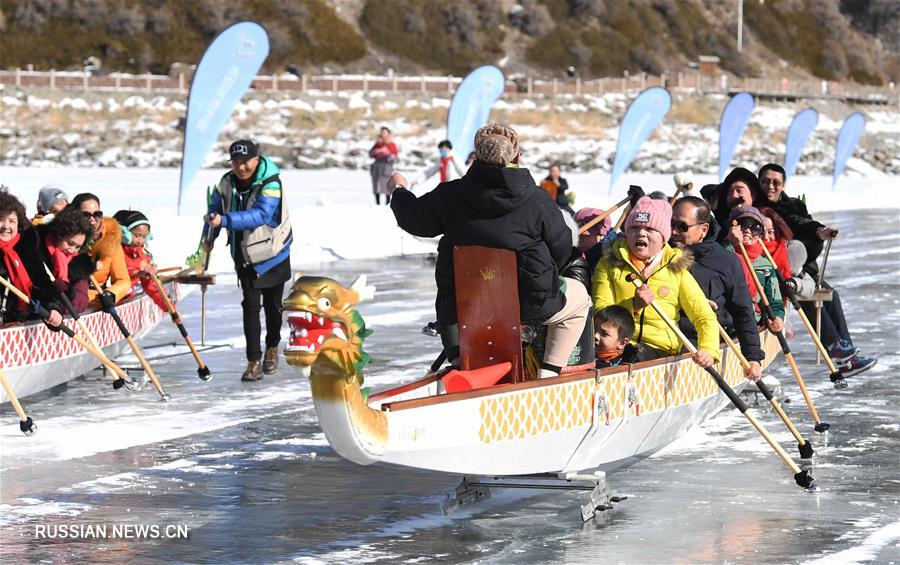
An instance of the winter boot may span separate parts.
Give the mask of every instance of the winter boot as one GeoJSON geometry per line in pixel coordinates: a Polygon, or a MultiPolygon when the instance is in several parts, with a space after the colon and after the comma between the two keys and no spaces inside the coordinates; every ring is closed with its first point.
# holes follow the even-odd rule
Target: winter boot
{"type": "Polygon", "coordinates": [[[263,376],[262,366],[259,360],[255,360],[251,361],[248,361],[247,367],[241,376],[241,380],[246,382],[249,381],[255,381],[262,380],[263,376]]]}
{"type": "Polygon", "coordinates": [[[262,372],[269,375],[273,374],[276,370],[278,366],[278,352],[277,347],[268,347],[265,351],[262,367],[262,372]]]}

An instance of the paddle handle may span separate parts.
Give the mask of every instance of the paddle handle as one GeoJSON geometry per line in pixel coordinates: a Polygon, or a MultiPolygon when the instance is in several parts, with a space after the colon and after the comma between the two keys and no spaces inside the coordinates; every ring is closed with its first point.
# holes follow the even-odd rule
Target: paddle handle
{"type": "Polygon", "coordinates": [[[583,234],[598,223],[602,221],[622,206],[628,203],[631,197],[627,197],[617,203],[612,207],[594,218],[579,228],[579,234],[583,234]]]}

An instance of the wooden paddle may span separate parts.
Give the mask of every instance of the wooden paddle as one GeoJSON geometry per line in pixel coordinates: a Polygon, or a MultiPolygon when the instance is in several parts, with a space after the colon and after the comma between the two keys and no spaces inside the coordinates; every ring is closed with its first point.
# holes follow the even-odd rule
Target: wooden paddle
{"type": "MultiPolygon", "coordinates": [[[[119,316],[114,306],[106,313],[112,316],[115,323],[124,337],[131,347],[135,355],[138,359],[141,365],[164,401],[170,400],[170,396],[165,392],[159,380],[143,354],[139,346],[119,316]]],[[[97,292],[102,296],[104,290],[92,275],[91,282],[97,292]]]]}
{"type": "MultiPolygon", "coordinates": [[[[755,383],[765,398],[766,398],[798,442],[798,450],[802,459],[810,459],[814,453],[814,450],[809,442],[803,438],[774,396],[768,386],[760,379],[755,383]]],[[[745,371],[750,371],[750,364],[722,326],[718,324],[720,335],[736,357],[737,357],[745,371]]]]}
{"type": "MultiPolygon", "coordinates": [[[[711,366],[704,369],[713,378],[720,389],[766,441],[793,473],[795,482],[800,486],[806,489],[814,489],[815,480],[808,470],[801,470],[774,439],[749,411],[747,406],[743,401],[724,380],[715,368],[711,366]]],[[[697,354],[697,349],[654,299],[650,305],[671,330],[676,334],[683,347],[693,354],[697,354]]],[[[627,280],[639,288],[642,284],[634,273],[626,275],[627,280]]]]}
{"type": "MultiPolygon", "coordinates": [[[[778,339],[783,351],[815,422],[815,432],[823,433],[830,428],[830,424],[821,421],[806,387],[793,356],[790,348],[784,336],[783,331],[774,332],[778,339]]],[[[742,242],[738,239],[737,243],[746,265],[752,275],[753,280],[758,292],[762,306],[763,313],[767,319],[771,321],[775,319],[774,315],[763,288],[753,268],[752,263],[742,242]]],[[[773,263],[773,268],[777,269],[773,263]]]]}
{"type": "Polygon", "coordinates": [[[812,339],[818,350],[824,358],[830,372],[831,370],[830,379],[836,389],[843,389],[847,387],[847,383],[843,376],[831,360],[829,355],[815,331],[793,292],[786,288],[785,282],[783,276],[778,270],[774,260],[764,244],[762,246],[763,252],[772,264],[776,266],[775,270],[783,291],[783,295],[787,296],[792,305],[803,323],[809,335],[812,339]]]}
{"type": "Polygon", "coordinates": [[[631,197],[627,197],[617,203],[612,207],[599,215],[591,219],[590,221],[579,227],[579,235],[586,232],[595,225],[605,219],[622,206],[628,203],[631,197]]]}
{"type": "Polygon", "coordinates": [[[9,399],[20,419],[20,429],[22,433],[28,436],[33,435],[38,430],[31,417],[27,416],[21,406],[2,368],[0,368],[0,382],[6,392],[9,399]]]}
{"type": "MultiPolygon", "coordinates": [[[[107,357],[99,348],[95,348],[93,345],[77,334],[65,324],[61,323],[59,328],[64,334],[73,339],[87,351],[93,355],[108,369],[119,377],[113,381],[113,388],[118,389],[124,386],[130,390],[138,390],[131,380],[127,378],[127,374],[116,364],[107,357]]],[[[14,293],[21,300],[28,305],[30,301],[26,295],[4,278],[0,276],[0,283],[14,293]]],[[[37,313],[41,319],[46,320],[49,318],[50,314],[42,305],[37,313]]]]}
{"type": "Polygon", "coordinates": [[[150,275],[156,287],[162,296],[173,323],[175,323],[189,348],[198,365],[198,377],[205,381],[209,381],[212,377],[210,371],[203,361],[189,336],[185,327],[181,321],[180,316],[171,301],[157,275],[151,273],[150,275]]]}

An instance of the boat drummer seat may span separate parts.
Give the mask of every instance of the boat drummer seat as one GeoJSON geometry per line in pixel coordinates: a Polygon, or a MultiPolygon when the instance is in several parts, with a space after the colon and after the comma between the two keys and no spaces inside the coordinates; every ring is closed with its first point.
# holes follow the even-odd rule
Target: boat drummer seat
{"type": "Polygon", "coordinates": [[[517,259],[514,251],[478,246],[453,246],[454,277],[459,334],[460,368],[465,372],[510,362],[510,369],[496,379],[506,384],[524,381],[521,329],[517,277],[517,259]]]}

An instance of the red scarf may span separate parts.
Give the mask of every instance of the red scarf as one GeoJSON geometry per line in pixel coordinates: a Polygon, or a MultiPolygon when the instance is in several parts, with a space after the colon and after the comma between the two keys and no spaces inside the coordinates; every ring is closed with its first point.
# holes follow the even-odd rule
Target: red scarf
{"type": "Polygon", "coordinates": [[[758,243],[747,245],[743,245],[750,259],[750,265],[745,261],[739,250],[736,250],[749,288],[751,297],[755,304],[758,293],[754,279],[754,275],[752,263],[762,254],[762,246],[758,243]]]}
{"type": "Polygon", "coordinates": [[[70,261],[74,256],[65,252],[55,245],[53,237],[48,234],[44,240],[44,244],[51,257],[52,271],[56,279],[69,283],[68,269],[70,261]]]}
{"type": "MultiPolygon", "coordinates": [[[[30,298],[31,296],[32,282],[24,265],[19,255],[13,247],[20,241],[20,233],[17,233],[13,238],[8,241],[0,241],[0,252],[2,252],[4,264],[8,273],[10,280],[15,287],[30,298]]],[[[28,310],[29,304],[20,302],[20,311],[28,310]]]]}
{"type": "Polygon", "coordinates": [[[789,262],[787,252],[787,247],[784,240],[776,240],[774,241],[765,241],[764,244],[775,262],[775,265],[784,278],[787,279],[792,277],[792,273],[789,262]]]}
{"type": "Polygon", "coordinates": [[[440,170],[440,182],[446,182],[448,179],[448,175],[449,167],[453,158],[453,157],[449,155],[446,157],[441,158],[440,163],[439,172],[440,170]]]}

